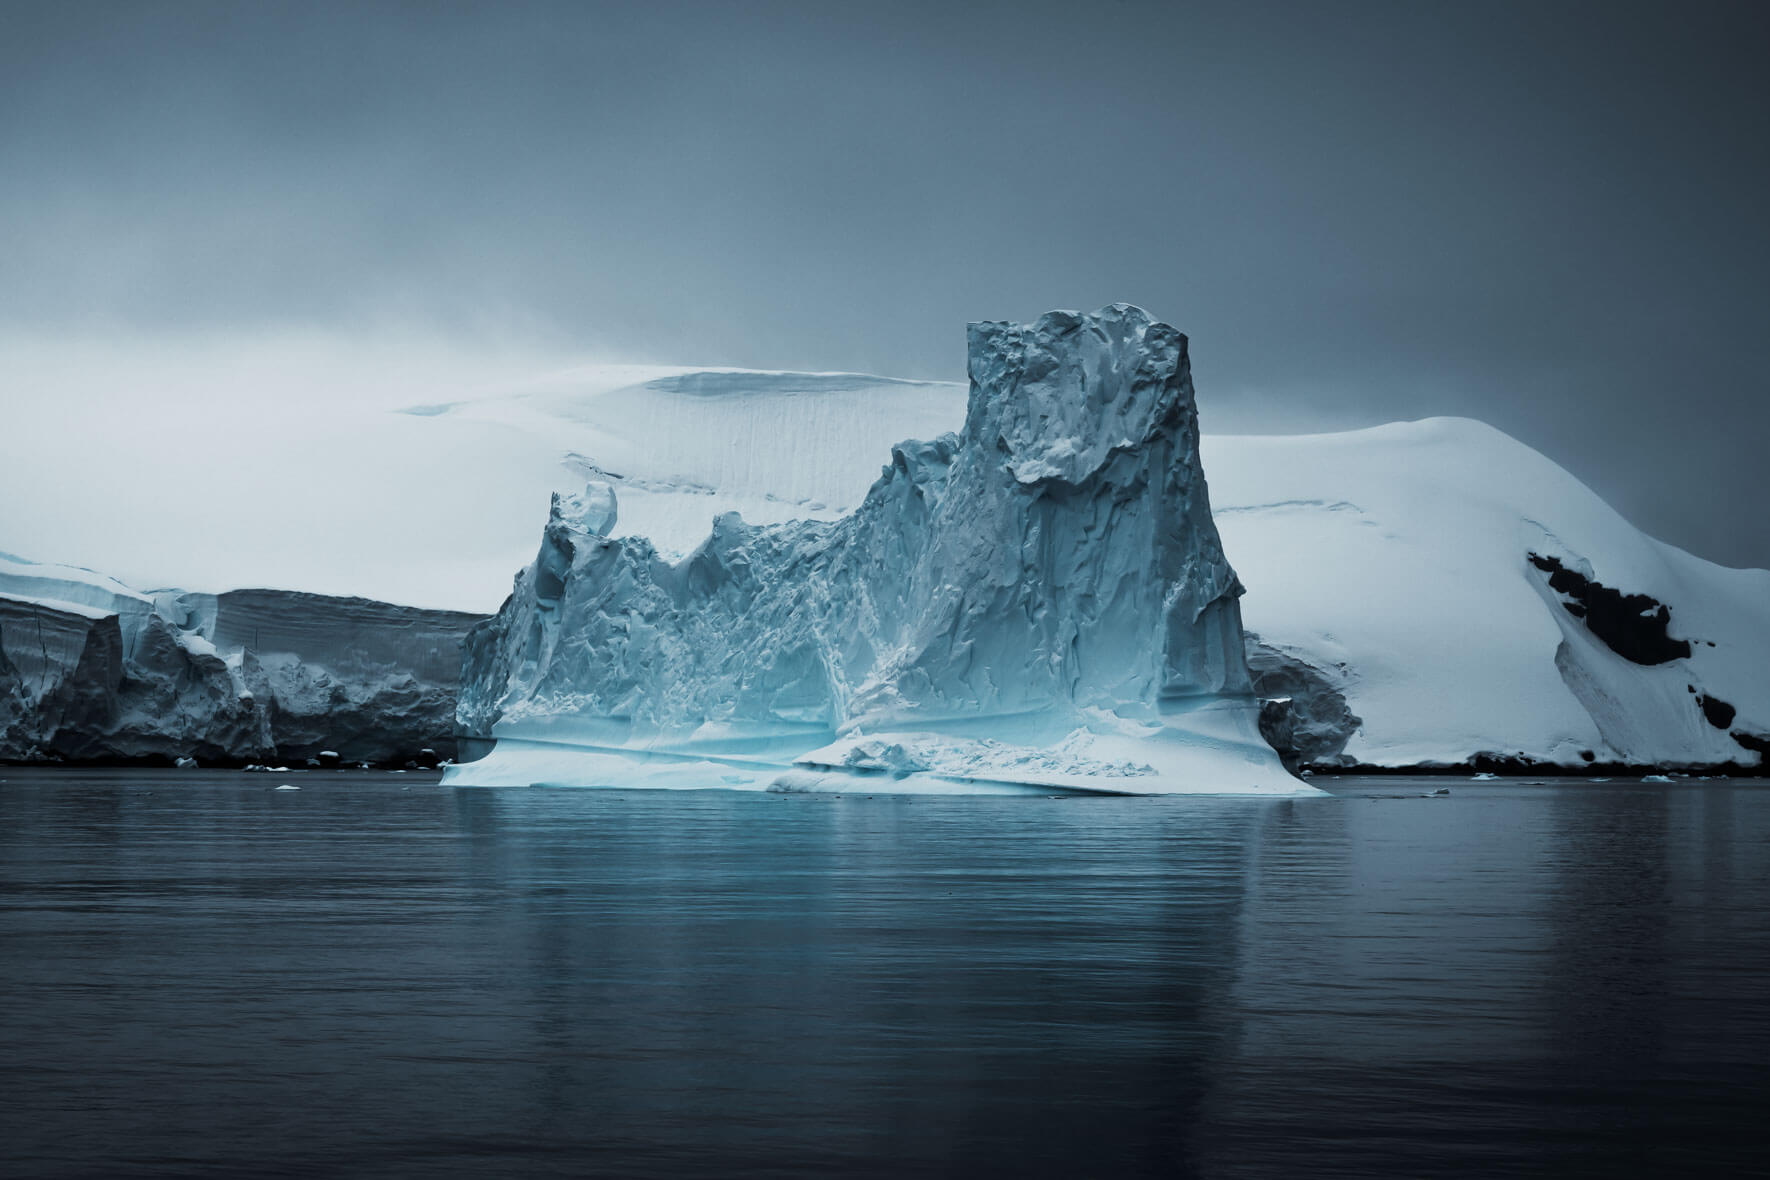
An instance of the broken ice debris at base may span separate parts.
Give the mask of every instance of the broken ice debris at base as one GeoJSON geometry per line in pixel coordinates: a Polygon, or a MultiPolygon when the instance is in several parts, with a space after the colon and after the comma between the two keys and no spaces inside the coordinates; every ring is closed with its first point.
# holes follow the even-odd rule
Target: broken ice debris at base
{"type": "Polygon", "coordinates": [[[463,734],[496,740],[487,758],[448,770],[447,782],[495,785],[675,786],[890,791],[1027,789],[1310,794],[1260,738],[1237,601],[1242,589],[1221,550],[1198,457],[1198,429],[1184,335],[1122,303],[1089,315],[1054,311],[1033,324],[975,323],[969,330],[970,394],[962,432],[900,445],[856,512],[840,519],[753,526],[727,513],[693,554],[672,564],[642,538],[613,538],[614,495],[595,483],[582,497],[556,497],[537,560],[519,574],[510,599],[467,639],[458,720],[463,734]]]}

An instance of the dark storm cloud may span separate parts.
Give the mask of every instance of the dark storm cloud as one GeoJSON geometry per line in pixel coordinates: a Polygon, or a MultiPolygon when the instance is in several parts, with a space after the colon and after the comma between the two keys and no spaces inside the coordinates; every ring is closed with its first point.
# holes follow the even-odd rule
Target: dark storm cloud
{"type": "Polygon", "coordinates": [[[466,336],[514,332],[618,358],[959,376],[964,322],[1130,299],[1191,333],[1208,428],[1283,431],[1454,412],[1482,418],[1548,451],[1650,531],[1727,563],[1770,565],[1762,460],[1770,435],[1764,376],[1770,355],[1770,109],[1766,5],[859,5],[44,4],[0,8],[0,324],[13,333],[222,331],[288,324],[353,332],[412,322],[466,336]]]}

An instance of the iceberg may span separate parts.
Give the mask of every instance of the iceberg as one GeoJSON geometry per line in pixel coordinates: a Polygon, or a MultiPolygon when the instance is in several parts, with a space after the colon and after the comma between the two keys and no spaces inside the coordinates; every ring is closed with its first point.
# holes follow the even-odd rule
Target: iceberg
{"type": "Polygon", "coordinates": [[[165,589],[146,594],[88,569],[35,563],[0,553],[0,761],[147,762],[233,765],[314,758],[390,764],[429,762],[454,754],[453,720],[462,638],[482,616],[287,591],[249,589],[210,594],[165,589]]]}
{"type": "Polygon", "coordinates": [[[447,781],[464,784],[754,788],[784,790],[1316,793],[1288,774],[1261,735],[1237,601],[1243,590],[1224,555],[1209,507],[1185,335],[1124,303],[1087,314],[1051,312],[1032,324],[973,323],[968,336],[969,393],[961,432],[900,444],[856,510],[840,518],[755,525],[726,512],[692,554],[672,563],[646,538],[612,536],[619,504],[608,481],[593,481],[582,495],[556,493],[539,552],[498,614],[467,637],[457,717],[461,733],[496,743],[486,758],[448,770],[447,781]]]}

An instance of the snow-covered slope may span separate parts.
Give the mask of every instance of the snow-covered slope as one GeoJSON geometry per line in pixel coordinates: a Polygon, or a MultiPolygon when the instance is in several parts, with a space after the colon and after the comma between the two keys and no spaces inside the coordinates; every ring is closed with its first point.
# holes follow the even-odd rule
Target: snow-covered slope
{"type": "Polygon", "coordinates": [[[1758,735],[1770,734],[1770,571],[1721,568],[1642,534],[1560,466],[1495,429],[1467,419],[1434,419],[1339,434],[1279,437],[1206,437],[1204,455],[1223,544],[1250,589],[1243,606],[1248,628],[1267,644],[1319,669],[1362,723],[1344,748],[1349,760],[1385,766],[1462,761],[1483,752],[1576,766],[1588,761],[1658,764],[1754,763],[1758,735]],[[1585,603],[1550,586],[1554,561],[1576,575],[1558,579],[1573,588],[1582,580],[1653,601],[1619,601],[1607,622],[1601,592],[1585,603]]]}
{"type": "Polygon", "coordinates": [[[1241,589],[1221,551],[1205,491],[1185,338],[1132,306],[1116,305],[1089,315],[1054,311],[1032,325],[971,324],[969,404],[962,432],[900,445],[856,511],[840,519],[757,526],[725,514],[687,559],[669,562],[645,538],[611,539],[621,497],[600,480],[583,497],[556,497],[539,554],[497,617],[469,639],[459,714],[465,729],[498,740],[488,758],[450,771],[452,782],[487,784],[742,786],[887,792],[1017,788],[1161,792],[1306,793],[1260,737],[1236,602],[1241,589]]]}
{"type": "Polygon", "coordinates": [[[207,592],[258,586],[485,613],[498,608],[514,572],[533,556],[534,525],[555,491],[580,491],[598,468],[622,491],[622,533],[649,536],[666,554],[683,555],[703,538],[718,513],[738,510],[751,522],[835,518],[859,504],[894,442],[954,430],[963,417],[965,386],[842,373],[794,373],[631,365],[592,365],[477,384],[464,398],[452,387],[397,412],[373,396],[311,410],[300,396],[221,398],[173,414],[159,397],[110,401],[76,418],[37,403],[57,401],[57,392],[18,388],[0,431],[0,550],[106,570],[135,585],[178,585],[207,592]]]}
{"type": "Polygon", "coordinates": [[[331,751],[344,760],[400,764],[428,750],[453,754],[453,717],[462,638],[479,616],[272,590],[243,590],[214,595],[165,590],[146,595],[93,571],[0,556],[0,758],[26,761],[196,758],[204,762],[296,761],[331,751]]]}
{"type": "MultiPolygon", "coordinates": [[[[526,468],[544,477],[547,490],[579,490],[592,478],[618,486],[621,506],[616,536],[645,536],[665,556],[683,557],[703,540],[715,515],[736,511],[752,524],[769,524],[798,519],[835,520],[858,506],[895,441],[937,435],[955,427],[963,411],[964,385],[905,381],[859,374],[634,368],[560,375],[527,392],[448,405],[416,406],[403,412],[425,419],[416,431],[473,429],[500,436],[486,439],[497,469],[526,468]],[[528,451],[538,442],[541,451],[532,458],[507,452],[528,451]]],[[[532,509],[523,533],[532,534],[532,509]]]]}

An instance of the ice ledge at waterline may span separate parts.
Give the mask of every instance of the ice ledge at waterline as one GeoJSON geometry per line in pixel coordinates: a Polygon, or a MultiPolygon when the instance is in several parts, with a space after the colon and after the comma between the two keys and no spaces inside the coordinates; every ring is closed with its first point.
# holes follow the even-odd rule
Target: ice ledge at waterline
{"type": "Polygon", "coordinates": [[[511,599],[467,640],[458,718],[463,733],[497,740],[486,759],[449,771],[452,783],[888,791],[1021,790],[1306,793],[1260,736],[1237,601],[1242,589],[1223,554],[1208,502],[1184,335],[1122,303],[1088,315],[1054,311],[1032,324],[974,323],[968,334],[969,397],[963,430],[928,442],[902,442],[857,510],[839,519],[753,526],[727,513],[693,554],[672,564],[644,538],[611,538],[619,507],[612,487],[597,481],[582,496],[556,497],[536,561],[518,575],[511,599]]]}

